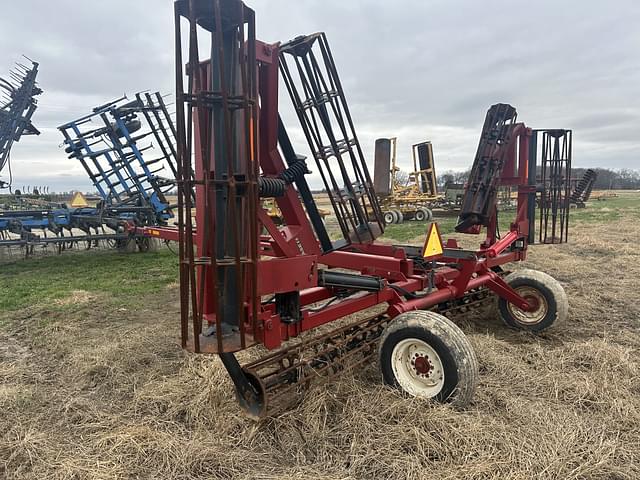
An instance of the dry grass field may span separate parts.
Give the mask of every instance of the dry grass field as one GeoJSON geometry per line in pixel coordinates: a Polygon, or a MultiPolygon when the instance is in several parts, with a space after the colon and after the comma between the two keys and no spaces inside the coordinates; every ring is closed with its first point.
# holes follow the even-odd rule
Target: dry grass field
{"type": "MultiPolygon", "coordinates": [[[[640,479],[640,253],[640,195],[628,194],[574,212],[569,244],[532,247],[528,266],[554,275],[565,287],[571,304],[568,322],[537,336],[505,329],[491,310],[458,321],[477,351],[482,374],[474,403],[464,411],[405,398],[382,385],[375,361],[370,367],[313,389],[299,407],[281,416],[256,423],[243,417],[237,408],[230,383],[217,358],[185,354],[176,342],[179,334],[175,256],[170,252],[127,255],[102,251],[89,255],[52,256],[0,266],[0,477],[8,479],[196,479],[602,479],[640,479]]],[[[418,236],[413,225],[391,227],[386,236],[404,242],[418,236]]]]}

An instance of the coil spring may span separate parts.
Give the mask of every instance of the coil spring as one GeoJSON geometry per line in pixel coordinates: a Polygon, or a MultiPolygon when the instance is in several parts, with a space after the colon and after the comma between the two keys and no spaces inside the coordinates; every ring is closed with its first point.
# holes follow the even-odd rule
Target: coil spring
{"type": "Polygon", "coordinates": [[[259,196],[263,198],[278,197],[283,196],[287,186],[293,183],[296,179],[300,178],[309,172],[304,161],[303,160],[299,160],[279,174],[278,178],[266,177],[258,177],[259,196]]]}
{"type": "Polygon", "coordinates": [[[262,198],[280,197],[284,195],[287,185],[285,181],[281,178],[259,177],[258,180],[259,192],[259,196],[262,198]]]}
{"type": "Polygon", "coordinates": [[[296,179],[300,178],[309,172],[305,163],[304,160],[298,160],[289,167],[280,173],[279,177],[287,183],[285,184],[292,184],[296,179]]]}

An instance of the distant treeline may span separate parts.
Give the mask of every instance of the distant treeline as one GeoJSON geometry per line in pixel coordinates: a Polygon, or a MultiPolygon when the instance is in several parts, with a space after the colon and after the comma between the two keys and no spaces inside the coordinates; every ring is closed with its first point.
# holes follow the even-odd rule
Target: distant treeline
{"type": "MultiPolygon", "coordinates": [[[[626,169],[615,169],[593,168],[597,173],[597,179],[594,186],[594,190],[601,190],[614,189],[618,190],[627,189],[640,189],[640,170],[626,169]]],[[[466,182],[470,174],[470,170],[464,171],[448,171],[438,174],[438,186],[443,188],[446,183],[462,183],[466,182]]],[[[587,168],[572,168],[572,179],[581,179],[587,168]]]]}
{"type": "MultiPolygon", "coordinates": [[[[640,170],[624,169],[616,169],[594,168],[598,175],[594,187],[595,190],[614,189],[640,189],[640,170]]],[[[572,169],[572,178],[581,178],[584,173],[587,169],[583,168],[572,169]]]]}

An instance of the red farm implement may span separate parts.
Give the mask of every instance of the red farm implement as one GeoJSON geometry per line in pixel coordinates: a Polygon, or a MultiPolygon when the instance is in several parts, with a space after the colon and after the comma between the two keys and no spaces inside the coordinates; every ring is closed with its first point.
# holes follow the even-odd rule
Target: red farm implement
{"type": "MultiPolygon", "coordinates": [[[[182,0],[175,2],[179,223],[182,346],[192,352],[218,354],[234,383],[241,406],[253,417],[262,417],[290,404],[312,380],[330,377],[348,368],[370,362],[376,351],[384,380],[409,394],[464,405],[473,397],[478,375],[477,359],[465,335],[445,315],[468,310],[498,295],[500,315],[509,326],[538,332],[567,316],[567,300],[561,286],[547,274],[525,270],[505,276],[502,265],[526,259],[528,245],[534,238],[536,199],[536,132],[516,121],[515,108],[500,103],[489,108],[456,230],[477,235],[484,226],[487,234],[478,250],[464,250],[452,239],[442,245],[436,225],[424,248],[375,243],[385,225],[325,34],[304,35],[284,44],[266,44],[256,39],[254,12],[239,0],[182,0]],[[278,81],[285,85],[313,158],[313,169],[320,175],[337,219],[339,240],[327,232],[305,177],[309,172],[305,158],[296,153],[278,112],[278,81]],[[496,197],[500,186],[508,186],[518,190],[516,216],[507,233],[498,236],[496,197]],[[259,345],[272,353],[242,367],[234,354],[259,345]],[[282,213],[284,224],[277,226],[260,204],[262,198],[273,198],[282,213]],[[322,327],[317,335],[301,334],[322,327]]],[[[173,232],[162,228],[150,233],[171,237],[173,232]]]]}

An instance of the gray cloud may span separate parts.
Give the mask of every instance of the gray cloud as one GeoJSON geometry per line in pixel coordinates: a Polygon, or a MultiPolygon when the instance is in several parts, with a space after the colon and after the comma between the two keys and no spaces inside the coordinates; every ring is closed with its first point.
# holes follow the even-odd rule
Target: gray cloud
{"type": "MultiPolygon", "coordinates": [[[[471,164],[484,114],[490,104],[500,101],[517,106],[520,119],[534,127],[574,128],[574,165],[638,169],[638,131],[640,116],[640,28],[640,4],[634,0],[620,0],[606,4],[594,1],[541,1],[526,4],[509,1],[427,1],[247,0],[256,11],[259,38],[269,41],[287,40],[303,33],[326,30],[366,155],[371,155],[376,136],[399,136],[399,159],[408,169],[411,144],[426,139],[433,140],[438,170],[467,168],[471,164]]],[[[173,10],[171,0],[151,0],[95,2],[24,0],[4,3],[0,20],[0,77],[23,52],[41,63],[39,82],[44,91],[33,122],[44,130],[40,137],[26,137],[13,148],[12,163],[16,184],[49,184],[58,188],[89,188],[89,183],[76,163],[67,159],[58,146],[61,138],[54,127],[89,111],[94,106],[123,94],[145,89],[173,92],[173,10]]],[[[287,124],[293,133],[300,133],[283,89],[280,104],[287,124]]],[[[300,137],[295,143],[303,151],[304,143],[300,137]]]]}

